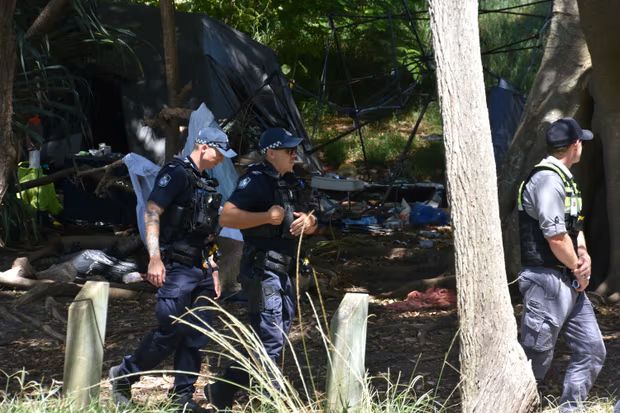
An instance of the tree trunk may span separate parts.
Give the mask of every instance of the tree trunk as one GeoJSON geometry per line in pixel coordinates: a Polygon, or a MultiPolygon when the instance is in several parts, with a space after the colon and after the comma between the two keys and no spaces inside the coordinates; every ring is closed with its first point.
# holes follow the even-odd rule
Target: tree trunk
{"type": "MultiPolygon", "coordinates": [[[[168,104],[170,108],[175,108],[179,106],[178,97],[178,63],[176,39],[176,30],[175,19],[174,0],[160,0],[160,8],[162,24],[163,40],[165,64],[166,79],[168,95],[168,104]]],[[[166,139],[166,160],[170,159],[179,151],[179,125],[178,121],[173,119],[165,129],[166,139]]]]}
{"type": "Polygon", "coordinates": [[[29,39],[36,36],[40,36],[48,33],[61,19],[64,15],[64,10],[71,5],[71,0],[50,0],[32,24],[25,35],[26,39],[29,39]]]}
{"type": "Polygon", "coordinates": [[[497,195],[497,187],[489,121],[484,92],[483,75],[479,42],[477,1],[430,0],[429,11],[437,71],[438,93],[444,125],[448,191],[454,229],[458,307],[460,330],[461,391],[463,412],[529,412],[538,402],[536,383],[525,355],[517,340],[517,329],[506,281],[497,195]]]}
{"type": "MultiPolygon", "coordinates": [[[[602,157],[598,158],[596,164],[604,166],[604,178],[595,183],[600,187],[606,187],[606,205],[593,213],[597,214],[606,209],[608,220],[608,228],[609,240],[607,247],[609,257],[606,280],[598,287],[597,292],[606,295],[620,290],[620,273],[618,269],[620,264],[620,217],[617,212],[620,208],[620,195],[616,187],[620,181],[620,169],[617,164],[620,159],[620,54],[615,40],[620,34],[620,28],[615,20],[620,12],[620,3],[600,0],[578,0],[581,24],[592,60],[592,70],[590,84],[590,91],[595,102],[592,120],[592,128],[596,138],[602,145],[602,157]]],[[[588,250],[593,250],[593,244],[588,250]]]]}
{"type": "MultiPolygon", "coordinates": [[[[8,189],[10,180],[16,166],[17,152],[16,142],[12,133],[12,121],[13,105],[12,107],[14,74],[16,59],[16,51],[15,36],[13,28],[13,20],[16,0],[5,0],[0,2],[0,149],[0,194],[0,205],[8,189]]],[[[3,246],[3,242],[0,238],[0,247],[3,246]]]]}
{"type": "MultiPolygon", "coordinates": [[[[523,117],[504,162],[499,179],[500,215],[502,219],[507,268],[510,278],[515,276],[520,266],[520,257],[516,205],[516,196],[518,187],[534,165],[540,161],[545,153],[545,133],[550,123],[559,118],[568,116],[575,117],[583,127],[589,126],[591,102],[587,89],[591,64],[590,57],[580,24],[577,0],[555,0],[553,7],[553,15],[546,42],[542,61],[528,98],[523,117]]],[[[589,199],[588,187],[583,188],[584,181],[578,176],[578,180],[584,191],[584,198],[589,199]]],[[[584,144],[583,164],[587,164],[586,159],[591,148],[584,144]]],[[[593,177],[595,170],[588,173],[593,177]]]]}

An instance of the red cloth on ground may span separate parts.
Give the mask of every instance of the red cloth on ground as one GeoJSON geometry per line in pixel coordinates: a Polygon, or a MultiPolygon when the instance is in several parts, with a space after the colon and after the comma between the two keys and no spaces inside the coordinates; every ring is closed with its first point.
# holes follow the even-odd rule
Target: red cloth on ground
{"type": "Polygon", "coordinates": [[[433,308],[444,309],[453,308],[456,304],[456,296],[455,291],[443,288],[431,287],[426,290],[425,292],[413,291],[409,293],[404,301],[388,304],[386,307],[392,310],[399,311],[413,311],[423,309],[428,309],[433,308]]]}

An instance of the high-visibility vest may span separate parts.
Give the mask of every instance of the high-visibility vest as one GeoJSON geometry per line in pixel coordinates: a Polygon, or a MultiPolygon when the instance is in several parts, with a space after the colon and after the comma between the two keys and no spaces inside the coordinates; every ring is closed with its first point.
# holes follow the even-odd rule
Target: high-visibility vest
{"type": "Polygon", "coordinates": [[[569,177],[563,170],[553,163],[544,160],[533,168],[529,175],[520,185],[517,199],[519,215],[519,225],[522,265],[527,266],[560,267],[565,267],[555,256],[551,250],[547,241],[544,237],[537,218],[533,218],[526,213],[523,207],[523,194],[526,185],[535,173],[546,170],[552,171],[559,175],[562,181],[565,193],[564,204],[564,220],[566,228],[576,250],[577,246],[577,235],[583,230],[584,218],[582,214],[582,202],[581,193],[573,177],[569,177]]]}

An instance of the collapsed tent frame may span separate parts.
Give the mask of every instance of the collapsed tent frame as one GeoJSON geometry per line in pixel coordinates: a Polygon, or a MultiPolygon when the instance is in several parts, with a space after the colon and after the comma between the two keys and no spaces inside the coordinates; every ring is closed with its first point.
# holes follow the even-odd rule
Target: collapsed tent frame
{"type": "MultiPolygon", "coordinates": [[[[303,95],[317,97],[318,104],[313,121],[311,137],[314,141],[317,132],[320,115],[326,105],[339,112],[349,115],[353,121],[353,126],[320,144],[313,147],[308,153],[314,153],[355,132],[361,144],[364,166],[368,177],[370,171],[362,129],[372,122],[362,120],[361,115],[380,110],[402,110],[419,84],[432,74],[433,68],[430,63],[432,55],[426,51],[415,22],[421,20],[428,20],[428,16],[420,16],[428,13],[428,10],[411,11],[406,0],[402,0],[404,12],[399,14],[371,15],[339,14],[331,14],[327,16],[331,32],[331,36],[325,46],[323,66],[318,93],[314,94],[295,84],[295,90],[303,95]],[[371,74],[353,79],[345,61],[340,42],[339,30],[381,20],[388,20],[392,38],[392,71],[398,74],[398,68],[393,25],[394,19],[405,20],[414,36],[420,55],[415,62],[419,68],[420,80],[409,85],[403,89],[400,83],[400,78],[396,75],[396,85],[397,93],[387,96],[385,100],[364,108],[359,107],[353,88],[356,82],[378,76],[371,74]],[[345,84],[351,97],[352,107],[343,107],[326,99],[328,83],[327,76],[328,58],[332,43],[335,47],[338,59],[345,75],[345,84]],[[335,18],[346,18],[359,20],[347,24],[337,25],[335,18]],[[386,103],[398,98],[398,104],[386,105],[386,103]]],[[[541,34],[550,19],[550,12],[546,16],[529,13],[524,13],[514,10],[545,3],[550,3],[552,0],[535,0],[528,3],[497,9],[479,9],[479,14],[499,13],[546,19],[540,30],[529,37],[481,52],[481,55],[488,55],[521,51],[540,48],[541,34]],[[532,40],[538,40],[538,45],[515,47],[532,40]]],[[[400,175],[403,162],[410,149],[422,119],[434,97],[428,96],[423,101],[422,108],[413,127],[406,144],[398,158],[390,180],[400,175]]],[[[389,196],[389,188],[385,198],[389,196]]]]}

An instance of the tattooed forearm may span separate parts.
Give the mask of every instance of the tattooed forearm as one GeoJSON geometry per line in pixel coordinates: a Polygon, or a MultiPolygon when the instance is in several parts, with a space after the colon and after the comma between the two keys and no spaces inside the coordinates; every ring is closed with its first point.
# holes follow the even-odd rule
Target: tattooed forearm
{"type": "Polygon", "coordinates": [[[160,255],[159,241],[160,223],[160,216],[164,211],[154,203],[149,201],[145,213],[146,241],[146,245],[148,252],[151,257],[160,255]]]}

